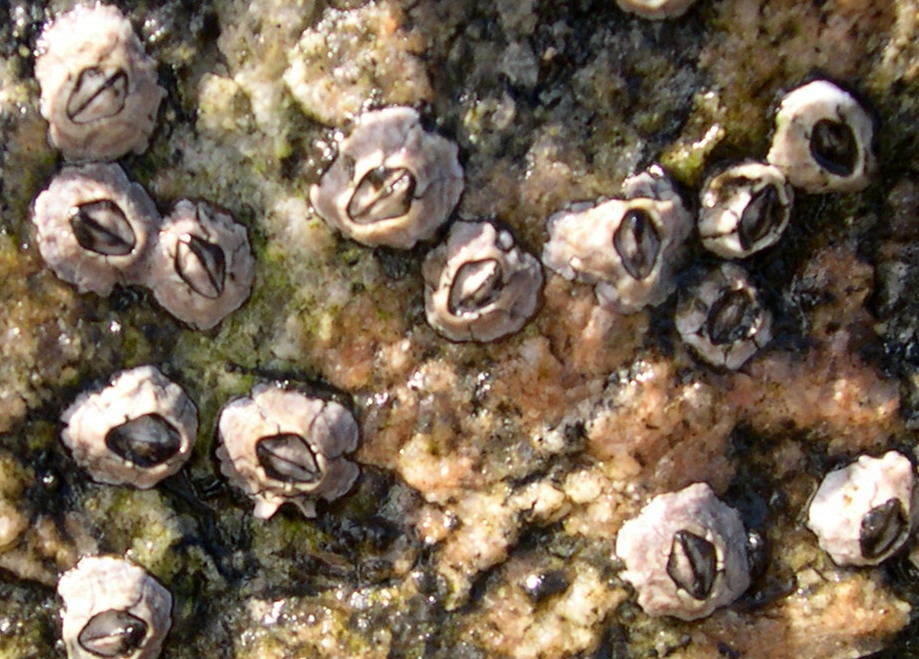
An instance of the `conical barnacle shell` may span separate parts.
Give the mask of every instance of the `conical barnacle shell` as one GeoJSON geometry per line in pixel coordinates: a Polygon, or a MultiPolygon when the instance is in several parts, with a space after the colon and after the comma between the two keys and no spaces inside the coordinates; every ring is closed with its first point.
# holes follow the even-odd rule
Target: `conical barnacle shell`
{"type": "Polygon", "coordinates": [[[315,499],[334,500],[349,491],[359,473],[359,468],[343,456],[357,447],[359,431],[353,415],[341,404],[264,383],[255,387],[249,395],[232,400],[221,410],[218,422],[219,447],[217,451],[222,473],[256,502],[255,517],[270,518],[284,502],[290,502],[296,505],[306,517],[315,517],[315,499]]]}
{"type": "Polygon", "coordinates": [[[120,659],[154,659],[159,655],[165,638],[171,626],[172,594],[143,569],[125,559],[113,556],[92,556],[83,558],[60,578],[57,590],[64,603],[61,613],[63,639],[69,659],[97,659],[101,657],[116,657],[120,659]]]}

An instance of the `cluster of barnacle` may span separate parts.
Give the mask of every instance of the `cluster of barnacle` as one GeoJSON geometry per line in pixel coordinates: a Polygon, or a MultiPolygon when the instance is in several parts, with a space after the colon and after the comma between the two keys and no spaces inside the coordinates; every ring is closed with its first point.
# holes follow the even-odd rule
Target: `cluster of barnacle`
{"type": "Polygon", "coordinates": [[[43,32],[38,43],[35,71],[41,90],[40,112],[49,123],[49,141],[69,163],[34,200],[32,216],[38,249],[47,264],[58,277],[77,286],[80,291],[108,295],[116,283],[142,285],[150,288],[159,304],[171,314],[198,329],[210,329],[249,298],[254,276],[254,265],[246,229],[227,212],[207,202],[180,200],[168,216],[161,218],[153,202],[139,183],[131,183],[120,166],[112,161],[130,152],[145,151],[165,89],[157,85],[155,67],[127,20],[114,6],[79,6],[57,17],[43,32]]]}

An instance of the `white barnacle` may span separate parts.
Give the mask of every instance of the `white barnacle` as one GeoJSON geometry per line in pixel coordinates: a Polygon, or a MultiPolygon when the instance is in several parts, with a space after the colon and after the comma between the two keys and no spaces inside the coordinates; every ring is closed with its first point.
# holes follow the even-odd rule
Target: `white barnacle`
{"type": "Polygon", "coordinates": [[[744,270],[733,263],[723,263],[720,267],[710,270],[694,284],[681,291],[676,311],[675,324],[682,340],[701,358],[713,366],[736,370],[772,339],[772,314],[762,302],[756,288],[749,280],[744,270]]]}
{"type": "Polygon", "coordinates": [[[440,333],[453,341],[492,341],[520,330],[535,313],[543,281],[542,271],[536,258],[516,245],[511,232],[486,221],[457,221],[452,226],[445,242],[429,252],[422,268],[425,284],[425,309],[428,322],[440,333]]]}
{"type": "Polygon", "coordinates": [[[81,292],[91,291],[104,296],[109,294],[116,283],[138,283],[143,272],[151,238],[160,222],[160,217],[151,199],[140,184],[130,182],[118,164],[92,164],[65,167],[34,200],[31,218],[35,228],[37,246],[45,262],[60,279],[76,285],[81,292]]]}
{"type": "Polygon", "coordinates": [[[206,202],[181,200],[170,215],[164,219],[143,282],[151,288],[158,303],[170,313],[198,329],[208,329],[215,326],[229,314],[239,308],[250,295],[254,278],[254,261],[246,229],[228,213],[206,202]]]}
{"type": "Polygon", "coordinates": [[[60,438],[70,450],[74,459],[95,481],[113,485],[127,485],[142,489],[149,489],[165,478],[177,472],[189,458],[197,433],[198,421],[196,408],[180,386],[167,379],[156,367],[147,365],[123,371],[113,376],[108,384],[100,389],[82,393],[62,414],[63,429],[60,438]]]}
{"type": "Polygon", "coordinates": [[[129,21],[113,6],[97,4],[92,6],[80,5],[58,17],[46,26],[39,39],[36,53],[35,74],[41,88],[40,112],[49,123],[49,141],[70,161],[113,160],[131,151],[139,153],[146,149],[160,102],[166,91],[157,84],[155,63],[146,54],[129,21]]]}
{"type": "Polygon", "coordinates": [[[317,213],[332,227],[352,239],[369,246],[385,245],[402,249],[411,248],[416,242],[429,239],[446,220],[459,200],[463,187],[463,171],[458,161],[456,144],[425,130],[416,111],[407,107],[394,107],[361,115],[349,136],[339,139],[337,157],[318,183],[310,188],[310,200],[317,213]]]}
{"type": "Polygon", "coordinates": [[[63,602],[61,611],[63,640],[69,659],[96,659],[103,657],[122,659],[154,659],[159,656],[162,646],[171,626],[172,594],[144,569],[125,559],[114,556],[89,556],[81,559],[76,566],[62,575],[56,589],[63,602]]]}
{"type": "Polygon", "coordinates": [[[794,89],[783,98],[775,118],[775,130],[767,161],[783,171],[791,184],[810,192],[856,192],[866,187],[875,168],[872,140],[874,129],[871,117],[852,95],[827,80],[818,80],[794,89]]]}
{"type": "Polygon", "coordinates": [[[748,588],[750,582],[745,529],[738,513],[716,497],[707,483],[696,483],[679,491],[655,496],[640,512],[638,516],[624,523],[616,538],[616,554],[624,561],[626,568],[620,575],[636,589],[638,603],[647,614],[654,616],[670,615],[688,621],[708,616],[717,608],[730,604],[748,588]]]}
{"type": "Polygon", "coordinates": [[[218,434],[220,445],[217,452],[222,473],[256,502],[254,515],[259,518],[270,518],[284,502],[294,503],[306,517],[316,517],[315,502],[320,498],[330,501],[342,496],[353,486],[360,469],[343,455],[356,450],[359,432],[357,424],[351,412],[338,402],[308,396],[300,392],[262,383],[247,395],[233,400],[222,408],[218,421],[218,434]]]}
{"type": "Polygon", "coordinates": [[[675,18],[683,15],[696,0],[616,0],[620,8],[624,11],[635,14],[643,18],[650,19],[658,19],[675,18]]]}
{"type": "Polygon", "coordinates": [[[909,459],[895,451],[890,451],[878,458],[863,455],[846,467],[830,472],[823,480],[809,505],[807,525],[817,536],[820,546],[839,565],[876,565],[887,559],[904,545],[916,523],[917,507],[914,469],[909,459]]]}
{"type": "Polygon", "coordinates": [[[547,224],[550,237],[543,250],[542,261],[549,268],[567,279],[592,284],[599,303],[617,312],[632,313],[663,302],[675,288],[675,273],[683,264],[693,221],[672,185],[659,167],[654,167],[628,180],[624,185],[625,199],[610,199],[597,204],[579,203],[551,216],[547,224]]]}
{"type": "Polygon", "coordinates": [[[743,258],[775,244],[782,236],[790,220],[793,201],[793,190],[778,167],[754,161],[746,161],[722,169],[707,179],[700,194],[700,207],[698,227],[703,247],[724,258],[732,259],[743,258]]]}

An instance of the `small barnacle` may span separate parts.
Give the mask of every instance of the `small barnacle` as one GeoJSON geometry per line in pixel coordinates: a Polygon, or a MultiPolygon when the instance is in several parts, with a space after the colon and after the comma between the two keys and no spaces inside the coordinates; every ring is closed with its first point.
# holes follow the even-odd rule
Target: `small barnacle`
{"type": "Polygon", "coordinates": [[[862,455],[852,464],[827,474],[810,503],[807,526],[817,535],[820,547],[826,551],[838,565],[876,565],[884,561],[904,545],[914,526],[917,513],[915,502],[915,476],[912,464],[906,457],[895,451],[889,451],[879,459],[862,455]]]}
{"type": "Polygon", "coordinates": [[[151,199],[139,184],[130,182],[118,164],[91,164],[65,167],[33,202],[32,216],[38,248],[48,266],[62,280],[75,284],[81,292],[91,291],[104,296],[109,294],[116,283],[139,283],[151,238],[160,222],[160,217],[151,199]]]}
{"type": "Polygon", "coordinates": [[[358,426],[352,414],[342,404],[271,385],[263,384],[255,387],[249,395],[235,399],[222,408],[218,421],[219,448],[217,452],[222,473],[256,502],[254,515],[259,518],[270,518],[284,502],[290,502],[296,505],[306,517],[316,517],[315,502],[319,497],[330,501],[343,495],[351,488],[359,473],[358,467],[343,456],[356,449],[358,438],[358,426]]]}
{"type": "Polygon", "coordinates": [[[57,590],[64,603],[61,611],[63,640],[69,659],[97,659],[103,657],[122,659],[153,659],[159,656],[163,642],[171,626],[172,595],[166,588],[142,568],[125,559],[113,556],[92,556],[82,558],[76,565],[61,576],[57,590]]]}
{"type": "Polygon", "coordinates": [[[655,167],[630,179],[624,185],[625,199],[611,199],[598,204],[580,203],[551,216],[548,221],[549,239],[544,248],[542,260],[546,266],[566,278],[592,284],[599,302],[617,312],[633,313],[646,306],[660,304],[675,289],[675,273],[682,265],[686,250],[686,242],[692,228],[692,219],[672,185],[659,167],[655,167]]]}
{"type": "Polygon", "coordinates": [[[658,495],[643,508],[637,517],[624,523],[617,536],[615,553],[625,562],[626,568],[621,577],[633,585],[637,592],[639,604],[646,613],[654,616],[671,615],[688,621],[708,616],[717,608],[731,603],[746,590],[750,582],[745,530],[738,513],[716,497],[707,483],[696,483],[677,492],[658,495]]]}
{"type": "Polygon", "coordinates": [[[150,488],[163,479],[177,472],[190,457],[198,426],[197,409],[179,386],[169,380],[154,366],[141,366],[115,374],[106,387],[81,394],[63,413],[61,439],[71,451],[76,462],[98,482],[115,485],[129,485],[142,489],[150,488]]]}
{"type": "Polygon", "coordinates": [[[871,117],[852,95],[826,80],[817,80],[794,90],[784,97],[776,115],[776,127],[767,161],[782,170],[791,184],[811,192],[854,192],[865,188],[875,167],[872,148],[873,128],[871,117]]]}
{"type": "Polygon", "coordinates": [[[782,236],[790,219],[793,200],[793,190],[778,167],[753,161],[748,161],[725,168],[707,179],[700,195],[701,204],[698,227],[703,246],[721,257],[730,259],[743,258],[775,244],[782,236]]]}
{"type": "Polygon", "coordinates": [[[463,171],[458,161],[456,144],[423,129],[418,112],[408,107],[395,107],[361,115],[351,134],[339,141],[337,158],[310,192],[310,201],[317,212],[329,225],[355,240],[368,246],[385,245],[402,249],[411,248],[417,241],[429,239],[455,208],[463,188],[463,171]]]}
{"type": "Polygon", "coordinates": [[[772,315],[762,303],[757,290],[749,280],[743,269],[731,263],[726,263],[710,271],[692,286],[681,292],[676,312],[675,324],[682,340],[704,360],[713,366],[736,370],[772,339],[772,315]]]}
{"type": "Polygon", "coordinates": [[[534,257],[517,246],[511,233],[488,222],[458,221],[451,226],[447,240],[427,254],[423,267],[425,286],[425,309],[428,322],[440,333],[453,341],[491,341],[520,330],[535,312],[543,280],[541,268],[534,257]]]}
{"type": "Polygon", "coordinates": [[[683,15],[695,0],[617,0],[617,4],[624,11],[635,14],[643,18],[652,19],[658,19],[675,18],[683,15]]]}
{"type": "Polygon", "coordinates": [[[49,123],[49,139],[52,145],[61,150],[65,158],[72,161],[113,160],[131,151],[139,153],[146,149],[160,102],[166,91],[157,84],[155,63],[146,54],[130,23],[116,7],[98,4],[93,6],[80,5],[58,17],[45,28],[38,42],[35,74],[41,88],[40,112],[49,123]]]}
{"type": "Polygon", "coordinates": [[[173,315],[199,329],[208,329],[216,325],[229,314],[240,307],[250,295],[254,277],[254,260],[245,227],[235,221],[230,214],[207,203],[180,200],[174,210],[163,222],[144,283],[151,288],[158,303],[173,315]]]}

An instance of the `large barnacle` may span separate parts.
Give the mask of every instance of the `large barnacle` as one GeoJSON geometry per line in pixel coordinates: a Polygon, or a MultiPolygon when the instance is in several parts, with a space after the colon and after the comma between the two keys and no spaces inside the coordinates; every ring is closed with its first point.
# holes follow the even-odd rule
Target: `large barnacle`
{"type": "Polygon", "coordinates": [[[838,565],[877,565],[901,548],[908,538],[915,523],[915,476],[912,464],[906,457],[896,451],[889,451],[880,458],[861,456],[852,464],[827,474],[811,502],[808,513],[808,526],[817,536],[820,545],[838,565]]]}
{"type": "Polygon", "coordinates": [[[437,331],[453,341],[491,341],[520,330],[535,312],[543,280],[541,268],[536,258],[516,246],[512,233],[489,222],[458,221],[452,225],[446,241],[428,254],[423,265],[425,285],[425,308],[428,321],[437,331]]]}
{"type": "Polygon", "coordinates": [[[423,129],[418,112],[406,107],[395,107],[361,115],[351,134],[339,141],[337,158],[310,192],[310,200],[317,212],[329,225],[355,240],[369,246],[384,245],[402,249],[411,248],[417,241],[429,239],[456,206],[463,188],[463,171],[458,161],[456,144],[423,129]]]}
{"type": "Polygon", "coordinates": [[[64,605],[61,611],[63,640],[69,659],[97,659],[101,657],[120,659],[154,659],[159,655],[164,640],[171,626],[172,594],[144,569],[125,559],[113,556],[92,556],[83,558],[60,578],[57,589],[64,605]]]}
{"type": "Polygon", "coordinates": [[[49,139],[52,145],[61,150],[65,158],[72,161],[113,160],[131,151],[139,153],[146,149],[159,104],[166,91],[157,85],[155,63],[146,54],[129,21],[114,6],[102,5],[86,6],[80,5],[58,17],[44,29],[38,43],[35,74],[41,88],[40,112],[49,122],[49,139]]]}
{"type": "Polygon", "coordinates": [[[359,433],[357,424],[351,412],[338,402],[308,396],[300,392],[263,384],[255,387],[249,395],[231,401],[221,410],[218,422],[219,447],[218,452],[222,473],[256,502],[255,517],[270,518],[284,502],[290,502],[296,505],[306,517],[315,517],[315,499],[333,500],[343,495],[351,488],[359,473],[358,467],[343,456],[356,449],[359,433]]]}
{"type": "Polygon", "coordinates": [[[128,485],[143,489],[150,488],[163,479],[177,472],[189,458],[197,433],[197,409],[181,388],[169,380],[154,366],[141,366],[115,374],[108,385],[98,390],[82,393],[63,413],[61,439],[71,451],[75,460],[95,481],[115,485],[128,485]]]}
{"type": "Polygon", "coordinates": [[[703,244],[707,249],[724,258],[732,259],[745,257],[773,245],[781,238],[790,219],[793,199],[793,190],[780,170],[773,166],[753,161],[748,161],[725,168],[709,178],[704,184],[700,195],[699,232],[703,244]]]}
{"type": "Polygon", "coordinates": [[[129,181],[121,168],[115,164],[94,164],[65,167],[34,201],[32,215],[37,245],[46,263],[59,278],[76,285],[80,291],[90,291],[107,296],[116,283],[138,283],[142,277],[151,236],[159,225],[160,218],[152,201],[140,185],[129,181]]]}
{"type": "Polygon", "coordinates": [[[745,530],[738,513],[718,499],[708,484],[696,483],[680,491],[657,496],[643,508],[637,517],[624,523],[616,539],[616,554],[625,562],[626,568],[620,575],[637,590],[638,603],[646,613],[653,616],[670,615],[686,620],[692,620],[708,616],[717,608],[731,603],[745,591],[750,583],[745,530]]]}
{"type": "Polygon", "coordinates": [[[681,292],[676,312],[675,324],[682,340],[704,360],[714,366],[736,370],[772,339],[772,315],[762,302],[757,290],[749,280],[743,268],[730,263],[724,263],[681,292]]]}
{"type": "Polygon", "coordinates": [[[617,312],[632,313],[644,307],[661,303],[675,289],[675,273],[682,265],[686,249],[686,241],[692,228],[692,217],[685,209],[681,200],[660,168],[656,167],[629,180],[624,185],[625,199],[611,199],[598,204],[580,203],[551,216],[548,221],[550,240],[545,244],[542,260],[545,265],[566,278],[593,284],[599,302],[617,312]]]}
{"type": "Polygon", "coordinates": [[[254,277],[254,261],[245,227],[234,220],[230,214],[207,203],[182,200],[164,220],[144,283],[151,288],[157,301],[171,314],[199,329],[209,329],[243,304],[250,294],[254,277]]]}
{"type": "Polygon", "coordinates": [[[852,95],[826,80],[817,80],[794,90],[784,97],[776,115],[776,127],[767,161],[783,171],[791,184],[811,192],[856,192],[867,186],[875,166],[872,147],[873,127],[871,117],[852,95]]]}

